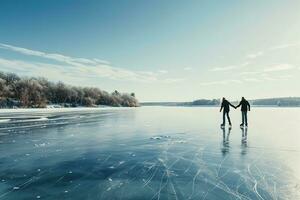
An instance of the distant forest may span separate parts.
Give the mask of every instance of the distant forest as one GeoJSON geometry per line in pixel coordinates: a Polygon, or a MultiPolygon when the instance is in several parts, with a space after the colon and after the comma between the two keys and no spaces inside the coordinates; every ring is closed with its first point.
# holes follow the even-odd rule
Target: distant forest
{"type": "MultiPolygon", "coordinates": [[[[267,106],[296,107],[300,106],[300,97],[284,97],[280,98],[271,98],[261,99],[249,100],[250,104],[256,106],[267,106]]],[[[213,100],[205,99],[200,99],[190,102],[149,102],[141,103],[141,105],[146,106],[219,106],[221,103],[219,99],[211,99],[213,100]]],[[[237,101],[232,101],[231,103],[235,104],[239,103],[237,101]]]]}
{"type": "Polygon", "coordinates": [[[262,99],[258,99],[250,101],[250,103],[254,105],[265,106],[271,105],[274,106],[282,106],[289,107],[300,106],[300,97],[285,97],[281,98],[274,98],[262,99]]]}
{"type": "Polygon", "coordinates": [[[101,105],[120,107],[118,106],[135,107],[139,105],[134,93],[129,94],[119,93],[116,89],[112,94],[94,87],[80,87],[67,85],[62,82],[55,83],[51,82],[44,78],[26,77],[20,77],[13,73],[8,73],[0,72],[0,108],[7,108],[19,107],[28,108],[43,108],[48,106],[46,105],[54,105],[58,107],[79,107],[77,106],[95,107],[101,105]]]}

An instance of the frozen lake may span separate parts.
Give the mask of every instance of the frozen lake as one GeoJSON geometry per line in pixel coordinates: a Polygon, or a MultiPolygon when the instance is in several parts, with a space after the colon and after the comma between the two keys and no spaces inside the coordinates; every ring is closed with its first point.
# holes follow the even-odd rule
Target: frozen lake
{"type": "Polygon", "coordinates": [[[216,108],[162,107],[143,107],[129,109],[75,109],[59,113],[42,111],[18,111],[18,113],[0,112],[0,199],[70,199],[74,200],[91,199],[205,199],[213,200],[228,199],[251,199],[267,200],[272,199],[295,200],[300,198],[300,108],[253,108],[249,115],[249,129],[240,129],[240,110],[231,110],[233,129],[220,129],[221,115],[216,108]]]}

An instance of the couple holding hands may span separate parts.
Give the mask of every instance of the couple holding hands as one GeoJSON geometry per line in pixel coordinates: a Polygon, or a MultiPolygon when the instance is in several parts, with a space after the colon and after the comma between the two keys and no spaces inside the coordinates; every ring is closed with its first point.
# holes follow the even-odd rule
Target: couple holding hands
{"type": "Polygon", "coordinates": [[[246,128],[248,126],[247,119],[247,111],[250,111],[250,105],[248,101],[243,97],[242,98],[240,102],[237,106],[232,105],[230,102],[223,97],[222,100],[221,109],[220,107],[220,112],[221,112],[223,108],[223,124],[222,122],[221,127],[224,127],[225,125],[225,117],[226,115],[229,123],[229,126],[232,126],[231,121],[229,116],[230,106],[236,109],[237,108],[241,106],[242,118],[242,124],[241,122],[240,126],[244,126],[245,124],[246,128]]]}

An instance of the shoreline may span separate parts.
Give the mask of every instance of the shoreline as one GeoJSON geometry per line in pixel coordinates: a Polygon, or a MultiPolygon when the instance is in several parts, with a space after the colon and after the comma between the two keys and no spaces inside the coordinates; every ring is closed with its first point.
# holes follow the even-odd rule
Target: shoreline
{"type": "MultiPolygon", "coordinates": [[[[108,106],[102,107],[72,107],[52,108],[0,108],[0,115],[3,113],[18,113],[35,112],[39,112],[44,113],[42,112],[51,113],[62,112],[83,111],[90,111],[111,110],[125,110],[145,107],[143,108],[158,107],[163,107],[170,108],[174,107],[189,108],[219,108],[220,106],[205,105],[199,106],[183,106],[177,105],[177,106],[157,105],[142,105],[138,107],[113,107],[108,106]]],[[[257,108],[300,108],[300,106],[283,106],[263,105],[253,105],[250,107],[257,108]]]]}
{"type": "Polygon", "coordinates": [[[17,113],[15,114],[22,113],[30,113],[34,112],[39,113],[52,113],[71,112],[79,112],[92,111],[111,110],[125,110],[134,108],[136,107],[76,107],[74,108],[1,108],[0,111],[0,115],[6,113],[17,113]]]}
{"type": "MultiPolygon", "coordinates": [[[[195,108],[220,108],[220,105],[193,105],[189,106],[183,105],[142,105],[139,107],[178,107],[195,108]]],[[[268,105],[251,105],[251,109],[252,107],[257,108],[300,108],[300,106],[284,106],[268,105]]]]}

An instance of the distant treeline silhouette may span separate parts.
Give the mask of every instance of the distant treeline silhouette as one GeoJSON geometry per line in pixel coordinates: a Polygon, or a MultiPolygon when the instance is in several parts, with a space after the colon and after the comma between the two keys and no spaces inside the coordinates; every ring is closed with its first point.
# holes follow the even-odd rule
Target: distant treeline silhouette
{"type": "Polygon", "coordinates": [[[200,99],[196,100],[192,102],[186,102],[182,104],[187,106],[191,105],[189,106],[195,106],[199,105],[199,106],[203,105],[210,106],[216,105],[220,105],[220,100],[216,99],[209,100],[207,99],[200,99]]]}
{"type": "MultiPolygon", "coordinates": [[[[287,106],[285,107],[292,106],[300,106],[300,98],[298,97],[283,97],[281,98],[271,98],[261,99],[249,100],[249,101],[252,105],[263,106],[287,106]]],[[[216,99],[209,100],[205,99],[199,99],[201,100],[196,100],[192,102],[182,103],[185,105],[191,105],[195,106],[200,105],[208,105],[206,106],[213,105],[220,105],[220,100],[216,99]]],[[[239,102],[234,101],[232,103],[236,104],[239,102]]]]}
{"type": "Polygon", "coordinates": [[[208,100],[210,99],[200,99],[190,102],[145,102],[139,103],[143,106],[219,106],[220,104],[220,100],[216,99],[208,100]]]}
{"type": "Polygon", "coordinates": [[[276,98],[260,99],[258,99],[249,102],[253,104],[253,105],[268,106],[287,106],[285,107],[294,106],[300,106],[300,98],[298,97],[284,97],[280,98],[276,98]]]}
{"type": "MultiPolygon", "coordinates": [[[[249,100],[249,104],[256,106],[267,106],[296,107],[300,106],[300,97],[284,97],[280,98],[271,98],[261,99],[249,100]]],[[[190,102],[145,102],[140,104],[143,106],[219,106],[220,104],[220,100],[216,99],[208,100],[210,99],[201,99],[190,102]]],[[[233,104],[237,105],[239,101],[232,101],[233,104]]]]}
{"type": "Polygon", "coordinates": [[[13,73],[8,73],[0,72],[0,108],[20,107],[43,108],[50,104],[54,104],[58,106],[67,107],[72,107],[85,106],[89,107],[101,105],[114,106],[137,107],[138,103],[134,93],[128,94],[124,94],[120,93],[116,90],[111,94],[98,88],[92,87],[80,87],[67,85],[62,82],[55,83],[51,82],[44,78],[38,78],[32,77],[28,78],[19,76],[13,73]]]}

